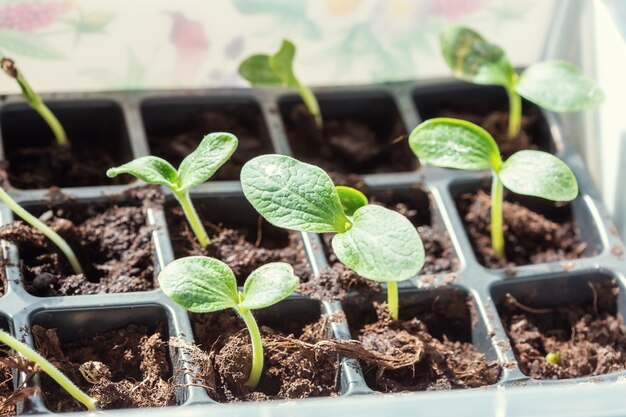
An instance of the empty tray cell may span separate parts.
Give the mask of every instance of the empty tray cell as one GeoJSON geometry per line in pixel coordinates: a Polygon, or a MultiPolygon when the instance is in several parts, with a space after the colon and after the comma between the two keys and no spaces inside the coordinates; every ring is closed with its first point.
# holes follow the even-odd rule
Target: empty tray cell
{"type": "Polygon", "coordinates": [[[88,101],[74,101],[50,102],[49,106],[65,129],[71,146],[59,148],[49,127],[37,113],[25,104],[10,104],[2,107],[0,122],[4,157],[8,164],[7,170],[9,183],[18,189],[44,189],[52,186],[65,187],[77,187],[122,184],[134,181],[131,176],[123,176],[111,179],[106,176],[107,169],[133,159],[126,123],[122,110],[115,102],[103,100],[92,100],[88,101]]]}
{"type": "Polygon", "coordinates": [[[240,169],[247,161],[261,154],[272,153],[273,149],[260,107],[253,99],[245,97],[186,97],[182,98],[162,98],[145,100],[140,107],[151,153],[168,161],[177,168],[182,160],[196,148],[205,135],[214,132],[226,132],[234,134],[240,140],[237,149],[228,162],[215,173],[211,180],[239,180],[240,169]]]}
{"type": "Polygon", "coordinates": [[[492,288],[491,293],[504,327],[510,339],[521,371],[532,378],[546,380],[595,376],[624,370],[626,366],[626,328],[623,321],[623,315],[626,310],[626,297],[622,288],[611,274],[593,271],[521,279],[495,284],[492,288]]]}
{"type": "Polygon", "coordinates": [[[343,302],[348,322],[353,338],[361,341],[367,350],[373,353],[372,357],[361,359],[361,366],[368,385],[375,391],[390,392],[470,388],[495,384],[499,380],[500,368],[484,322],[476,313],[475,303],[466,290],[455,287],[449,287],[444,289],[430,290],[400,290],[400,320],[392,321],[385,304],[381,305],[385,295],[381,294],[375,300],[361,295],[352,295],[343,302]],[[388,363],[389,358],[394,358],[394,363],[388,363]]]}
{"type": "Polygon", "coordinates": [[[298,97],[290,96],[281,99],[279,103],[280,111],[285,125],[290,146],[295,158],[317,165],[332,173],[345,173],[367,174],[412,171],[418,167],[417,160],[411,151],[405,138],[406,130],[395,102],[389,94],[382,92],[344,92],[342,93],[321,93],[316,95],[319,102],[323,119],[323,130],[319,129],[311,115],[298,97]]]}

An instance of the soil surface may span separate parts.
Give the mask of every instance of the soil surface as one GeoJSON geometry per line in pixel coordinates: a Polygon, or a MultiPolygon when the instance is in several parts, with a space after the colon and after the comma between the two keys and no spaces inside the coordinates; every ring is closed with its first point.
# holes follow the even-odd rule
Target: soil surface
{"type": "Polygon", "coordinates": [[[219,218],[219,214],[207,202],[195,200],[194,205],[211,239],[211,244],[204,249],[200,246],[185,217],[181,208],[175,203],[168,203],[166,207],[166,216],[169,230],[176,258],[193,255],[201,255],[213,257],[219,259],[230,266],[238,280],[238,284],[242,285],[250,273],[259,267],[271,262],[287,262],[293,267],[296,274],[302,282],[308,281],[312,271],[307,260],[299,233],[276,228],[268,223],[258,215],[253,217],[247,216],[235,221],[216,224],[211,222],[211,218],[219,218]]]}
{"type": "Polygon", "coordinates": [[[511,266],[552,262],[583,257],[586,246],[581,240],[579,233],[570,215],[552,219],[531,210],[519,204],[504,201],[503,210],[505,248],[506,260],[502,260],[497,257],[491,246],[490,217],[491,198],[488,194],[481,190],[477,193],[461,195],[457,202],[458,207],[475,253],[479,262],[490,268],[502,268],[511,266]]]}
{"type": "MultiPolygon", "coordinates": [[[[61,343],[55,329],[46,329],[40,326],[33,326],[32,331],[38,351],[88,394],[99,401],[99,406],[104,409],[161,407],[175,404],[174,387],[171,381],[172,372],[165,343],[162,336],[164,325],[157,322],[157,331],[151,332],[144,326],[129,325],[116,330],[81,339],[70,343],[61,343]]],[[[49,409],[55,412],[84,411],[83,407],[47,376],[42,375],[42,388],[46,405],[49,409]]]]}
{"type": "Polygon", "coordinates": [[[0,228],[0,238],[15,242],[20,252],[20,265],[26,289],[35,296],[48,296],[145,291],[155,288],[155,274],[153,260],[152,226],[147,225],[146,208],[163,199],[163,195],[156,188],[145,187],[132,190],[120,196],[117,200],[103,203],[86,203],[76,204],[69,201],[59,205],[55,204],[52,209],[32,210],[43,221],[63,237],[74,250],[84,270],[84,274],[74,274],[65,256],[41,233],[19,219],[0,228]]]}
{"type": "Polygon", "coordinates": [[[21,402],[25,401],[30,396],[35,394],[35,388],[22,385],[15,391],[13,387],[13,370],[17,370],[26,373],[26,382],[35,374],[35,367],[33,363],[18,355],[14,354],[0,348],[0,416],[12,416],[16,415],[16,405],[21,402]]]}
{"type": "Polygon", "coordinates": [[[160,157],[170,162],[173,166],[178,167],[184,158],[195,150],[206,134],[213,132],[228,132],[237,136],[239,143],[236,150],[227,163],[222,166],[213,176],[210,180],[239,180],[241,167],[249,160],[259,155],[274,152],[266,133],[262,116],[245,108],[240,108],[246,119],[254,121],[253,123],[244,121],[241,114],[237,115],[226,112],[207,110],[198,111],[192,114],[187,122],[183,124],[184,129],[177,129],[180,133],[170,134],[161,134],[149,135],[149,144],[152,154],[160,157]]]}
{"type": "Polygon", "coordinates": [[[610,285],[589,282],[590,287],[594,293],[594,302],[586,305],[564,305],[552,308],[537,307],[516,299],[508,293],[500,309],[502,320],[523,373],[536,379],[561,379],[600,375],[626,369],[626,327],[621,316],[614,314],[616,307],[616,297],[619,290],[614,282],[610,285]],[[555,364],[546,361],[547,353],[560,354],[560,360],[555,364]]]}
{"type": "Polygon", "coordinates": [[[323,132],[319,130],[314,119],[303,104],[299,104],[292,107],[285,122],[289,141],[295,157],[309,163],[319,166],[329,172],[366,174],[392,172],[412,171],[418,168],[417,159],[409,148],[405,129],[398,115],[391,130],[384,138],[377,134],[374,127],[360,121],[351,119],[336,119],[330,118],[324,119],[323,132]]]}

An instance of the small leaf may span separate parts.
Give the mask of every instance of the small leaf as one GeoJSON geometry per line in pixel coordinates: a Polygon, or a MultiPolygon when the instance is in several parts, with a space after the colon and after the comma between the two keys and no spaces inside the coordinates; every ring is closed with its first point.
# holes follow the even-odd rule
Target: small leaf
{"type": "Polygon", "coordinates": [[[531,150],[522,150],[512,155],[503,165],[499,175],[501,180],[505,187],[518,194],[533,196],[556,201],[569,201],[575,199],[578,194],[578,187],[576,179],[570,168],[562,161],[549,153],[531,150]]]}
{"type": "Polygon", "coordinates": [[[206,135],[198,147],[181,162],[178,172],[179,178],[179,189],[183,190],[187,190],[205,182],[229,159],[236,149],[238,144],[237,138],[229,133],[217,132],[206,135]]]}
{"type": "Polygon", "coordinates": [[[478,33],[468,28],[460,27],[452,27],[440,33],[440,43],[442,54],[446,62],[453,71],[454,76],[479,84],[510,86],[516,74],[501,48],[488,42],[478,33]]]}
{"type": "Polygon", "coordinates": [[[267,220],[275,226],[294,230],[320,233],[327,232],[343,232],[349,222],[342,209],[340,200],[335,187],[329,176],[320,168],[283,155],[262,155],[247,162],[241,170],[241,181],[244,194],[253,207],[267,220]]]}
{"type": "Polygon", "coordinates": [[[239,69],[239,74],[253,85],[260,86],[267,86],[269,87],[282,85],[282,81],[274,72],[270,65],[269,55],[257,54],[259,55],[254,55],[248,58],[241,63],[239,69]]]}
{"type": "Polygon", "coordinates": [[[344,211],[347,216],[352,216],[356,210],[368,204],[368,199],[363,193],[356,189],[351,187],[343,186],[335,186],[338,194],[344,211]]]}
{"type": "Polygon", "coordinates": [[[333,237],[332,246],[339,260],[360,275],[371,280],[386,282],[393,281],[403,281],[416,275],[423,266],[425,256],[422,242],[415,228],[407,218],[396,212],[377,205],[368,205],[357,210],[354,215],[352,228],[344,233],[338,234],[333,237]]]}
{"type": "Polygon", "coordinates": [[[282,81],[284,86],[297,88],[299,84],[293,71],[293,62],[295,55],[295,45],[290,41],[285,39],[282,43],[280,50],[275,54],[269,57],[269,64],[273,71],[282,81]]]}
{"type": "Polygon", "coordinates": [[[4,52],[8,51],[14,54],[32,58],[43,59],[62,59],[67,56],[59,49],[43,40],[44,39],[27,33],[1,29],[0,32],[0,49],[4,52]]]}
{"type": "Polygon", "coordinates": [[[473,123],[461,120],[449,118],[435,118],[423,122],[412,131],[409,137],[410,147],[422,163],[430,164],[439,167],[472,170],[499,169],[502,163],[496,142],[488,132],[473,123]]]}
{"type": "Polygon", "coordinates": [[[293,268],[289,264],[281,262],[276,262],[264,265],[252,272],[247,279],[244,285],[244,296],[243,301],[239,303],[239,307],[250,309],[258,309],[270,306],[289,296],[295,289],[299,283],[299,278],[294,275],[293,268]]]}
{"type": "Polygon", "coordinates": [[[224,263],[216,259],[202,256],[191,256],[175,260],[167,265],[160,273],[158,278],[160,287],[169,298],[189,311],[194,312],[213,312],[228,308],[236,308],[239,301],[239,296],[235,277],[231,269],[224,263]]]}
{"type": "Polygon", "coordinates": [[[108,169],[106,173],[108,177],[113,178],[120,174],[129,174],[149,184],[164,185],[170,188],[175,187],[178,176],[174,167],[168,162],[158,157],[152,156],[143,156],[120,166],[108,169]]]}
{"type": "Polygon", "coordinates": [[[516,91],[522,96],[540,106],[552,111],[563,112],[573,112],[583,110],[599,104],[604,98],[604,94],[600,88],[594,81],[587,77],[575,66],[570,63],[562,61],[546,61],[532,65],[523,71],[516,86],[516,91]]]}

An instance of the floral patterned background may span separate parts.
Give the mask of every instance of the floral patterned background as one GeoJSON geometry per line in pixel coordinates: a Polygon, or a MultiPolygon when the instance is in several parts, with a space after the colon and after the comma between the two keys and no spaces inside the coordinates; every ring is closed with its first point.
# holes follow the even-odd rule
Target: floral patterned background
{"type": "MultiPolygon", "coordinates": [[[[463,24],[478,28],[489,38],[497,40],[509,53],[515,64],[524,65],[537,59],[541,52],[556,0],[227,0],[196,1],[136,0],[0,0],[0,53],[14,58],[33,85],[40,91],[100,90],[222,86],[246,86],[237,74],[238,63],[250,53],[275,51],[283,37],[290,37],[299,47],[295,68],[304,82],[313,85],[359,83],[408,79],[448,73],[438,53],[437,34],[444,25],[463,24]]],[[[17,92],[16,87],[7,79],[1,79],[1,92],[17,92]]]]}

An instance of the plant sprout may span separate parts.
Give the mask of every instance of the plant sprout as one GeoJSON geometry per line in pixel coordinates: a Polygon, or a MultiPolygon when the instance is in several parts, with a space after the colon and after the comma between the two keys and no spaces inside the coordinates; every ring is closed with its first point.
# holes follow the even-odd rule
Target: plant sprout
{"type": "Polygon", "coordinates": [[[264,308],[275,304],[287,297],[295,290],[299,281],[290,265],[282,262],[270,263],[257,268],[247,277],[242,292],[238,291],[235,275],[228,265],[214,258],[198,256],[190,256],[173,261],[165,267],[158,277],[160,287],[167,296],[190,312],[201,313],[214,312],[230,308],[236,311],[245,323],[250,335],[252,347],[252,366],[246,384],[254,389],[258,385],[263,369],[263,351],[261,333],[251,310],[264,308]]]}
{"type": "Polygon", "coordinates": [[[65,146],[69,145],[66,133],[64,129],[56,117],[45,104],[37,93],[33,89],[26,80],[21,71],[16,67],[15,62],[11,59],[3,57],[0,62],[3,71],[10,77],[16,80],[29,106],[37,112],[44,120],[52,131],[59,146],[65,146]]]}
{"type": "Polygon", "coordinates": [[[550,363],[550,364],[558,366],[561,362],[561,356],[560,352],[549,352],[545,357],[546,362],[550,363]]]}
{"type": "Polygon", "coordinates": [[[181,206],[186,217],[195,235],[202,247],[210,245],[210,239],[194,207],[189,194],[189,190],[205,182],[231,157],[238,145],[237,137],[229,133],[217,132],[206,135],[196,149],[183,160],[177,170],[168,162],[161,158],[154,156],[144,156],[122,165],[107,170],[107,176],[112,178],[120,174],[129,174],[149,184],[164,185],[170,189],[181,206]]]}
{"type": "Polygon", "coordinates": [[[493,174],[491,193],[491,232],[492,246],[499,259],[505,259],[502,210],[504,186],[518,194],[533,196],[555,201],[571,201],[578,195],[578,186],[575,176],[566,164],[549,153],[532,150],[523,150],[516,153],[503,162],[495,140],[487,131],[470,122],[449,118],[435,118],[422,123],[413,130],[409,137],[409,143],[420,162],[440,167],[470,170],[492,170],[493,174]]]}
{"type": "Polygon", "coordinates": [[[295,45],[289,40],[285,39],[282,43],[280,50],[273,55],[261,54],[252,55],[241,63],[239,68],[239,72],[242,77],[249,81],[252,85],[269,87],[282,86],[295,89],[300,95],[304,103],[310,112],[314,117],[318,127],[322,127],[322,118],[318,102],[310,88],[303,85],[296,77],[293,68],[293,62],[296,50],[295,45]]]}
{"type": "Polygon", "coordinates": [[[97,407],[97,401],[89,396],[76,386],[72,381],[53,365],[36,351],[0,329],[0,343],[4,344],[13,350],[19,353],[26,358],[38,365],[41,370],[47,374],[54,380],[69,394],[75,399],[86,407],[90,411],[96,411],[97,407]]]}
{"type": "Polygon", "coordinates": [[[398,319],[398,293],[397,282],[406,280],[416,275],[423,265],[425,256],[422,242],[415,228],[406,217],[396,212],[377,205],[368,205],[366,196],[351,187],[335,187],[330,177],[320,168],[283,155],[263,155],[248,161],[242,169],[241,178],[243,192],[250,203],[267,221],[276,226],[297,231],[317,233],[336,233],[332,240],[332,246],[338,259],[361,276],[375,281],[387,283],[388,305],[392,318],[398,319]]]}
{"type": "Polygon", "coordinates": [[[509,139],[515,137],[521,129],[522,105],[521,96],[548,110],[558,112],[571,112],[580,111],[599,104],[603,99],[603,92],[595,82],[582,74],[578,68],[570,63],[559,60],[539,62],[528,67],[518,75],[501,48],[488,42],[478,33],[468,28],[455,26],[443,31],[440,36],[441,51],[446,62],[456,77],[478,84],[499,85],[506,89],[509,100],[509,116],[508,135],[509,139]]]}

